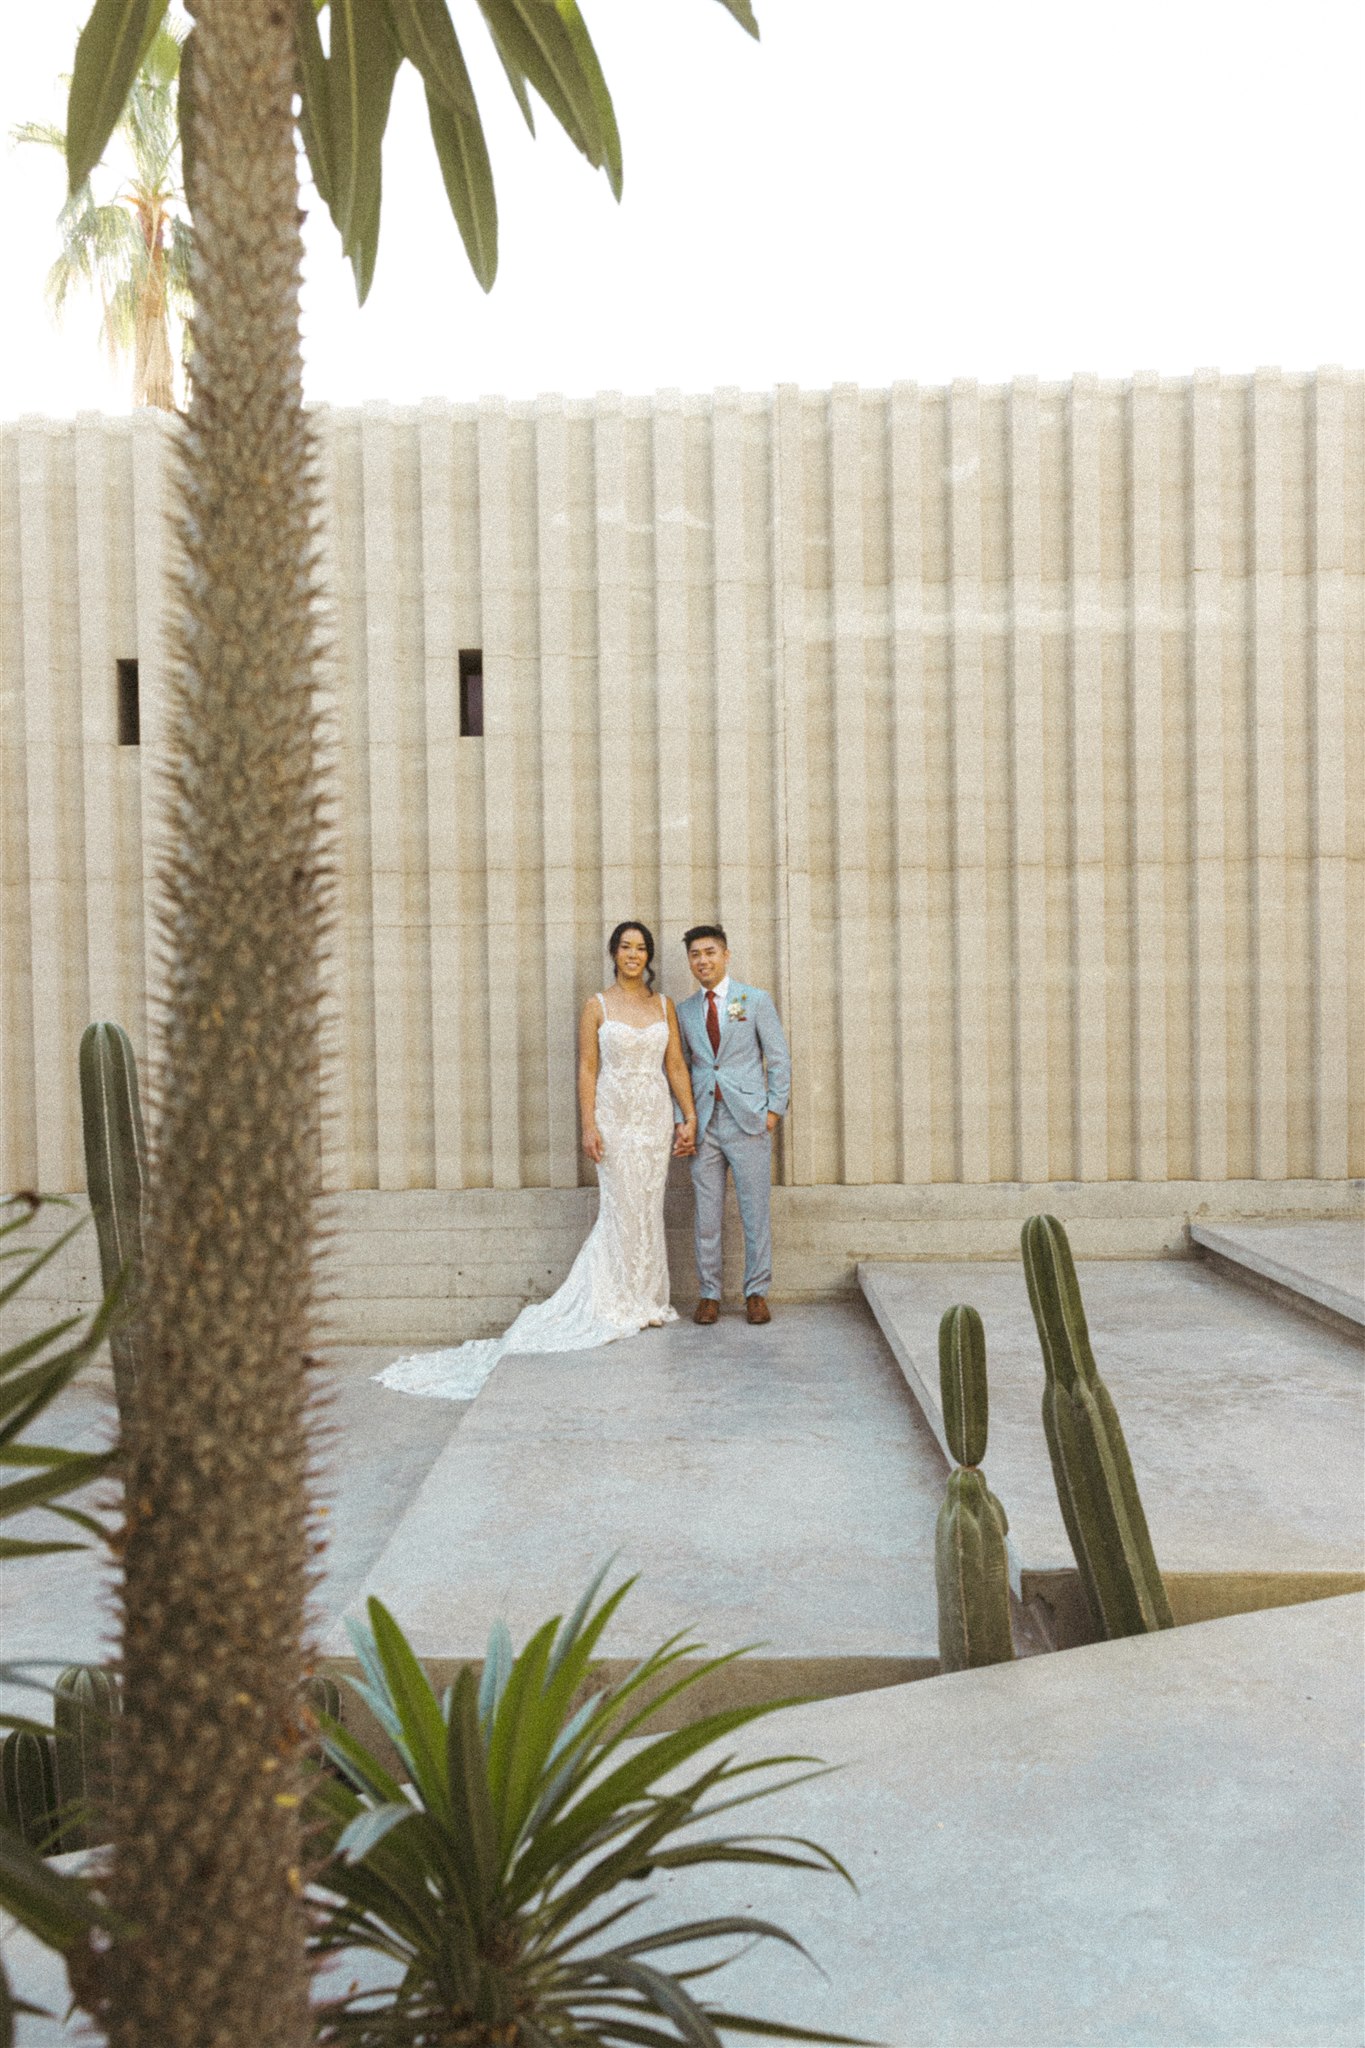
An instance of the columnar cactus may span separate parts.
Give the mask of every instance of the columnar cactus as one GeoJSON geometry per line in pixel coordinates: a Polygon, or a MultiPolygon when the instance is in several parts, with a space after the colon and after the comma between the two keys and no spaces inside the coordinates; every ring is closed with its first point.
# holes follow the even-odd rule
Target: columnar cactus
{"type": "Polygon", "coordinates": [[[1171,1627],[1174,1620],[1160,1575],[1119,1418],[1094,1361],[1080,1290],[1066,1233],[1057,1218],[1040,1214],[1024,1223],[1022,1242],[1029,1296],[1042,1348],[1046,1378],[1042,1414],[1059,1503],[1093,1619],[1108,1639],[1171,1627]]]}
{"type": "Polygon", "coordinates": [[[946,1434],[959,1468],[952,1473],[936,1530],[936,1570],[941,1671],[950,1672],[1013,1659],[1005,1511],[988,1487],[979,1466],[986,1449],[988,1410],[984,1331],[977,1311],[959,1304],[945,1312],[939,1330],[940,1378],[946,1434]]]}
{"type": "Polygon", "coordinates": [[[110,1337],[116,1394],[121,1412],[125,1412],[136,1376],[135,1338],[127,1310],[135,1298],[142,1265],[142,1205],[146,1176],[146,1147],[134,1054],[128,1035],[116,1022],[96,1022],[88,1026],[81,1039],[79,1059],[87,1185],[98,1236],[103,1286],[106,1294],[122,1275],[125,1291],[121,1314],[110,1337]]]}
{"type": "Polygon", "coordinates": [[[25,1844],[44,1854],[75,1845],[59,1838],[57,1814],[58,1801],[51,1736],[29,1729],[12,1729],[0,1746],[0,1811],[25,1844]]]}
{"type": "Polygon", "coordinates": [[[62,1819],[64,1849],[91,1848],[107,1839],[115,1720],[121,1706],[116,1680],[103,1668],[79,1665],[64,1670],[54,1685],[53,1705],[58,1800],[62,1819]]]}

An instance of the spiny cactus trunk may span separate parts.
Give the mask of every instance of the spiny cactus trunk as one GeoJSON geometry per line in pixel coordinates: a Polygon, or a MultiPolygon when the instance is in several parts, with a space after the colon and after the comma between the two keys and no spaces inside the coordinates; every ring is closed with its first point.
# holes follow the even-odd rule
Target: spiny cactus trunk
{"type": "Polygon", "coordinates": [[[293,117],[292,11],[277,0],[199,0],[196,31],[196,376],[180,457],[178,527],[184,566],[177,593],[170,737],[169,827],[159,911],[168,987],[154,1087],[138,1386],[126,1428],[121,1652],[125,1708],[117,1728],[109,1897],[137,1933],[75,1971],[114,2048],[300,2048],[310,2037],[298,1805],[297,1712],[310,1578],[306,1358],[313,1305],[312,1242],[318,1154],[318,966],[327,895],[315,768],[312,533],[316,493],[301,391],[298,302],[301,249],[293,117]]]}

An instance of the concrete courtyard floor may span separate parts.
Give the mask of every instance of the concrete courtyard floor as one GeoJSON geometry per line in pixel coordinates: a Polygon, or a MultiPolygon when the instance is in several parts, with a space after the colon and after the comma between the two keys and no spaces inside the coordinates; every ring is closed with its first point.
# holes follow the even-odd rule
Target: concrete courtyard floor
{"type": "MultiPolygon", "coordinates": [[[[504,1616],[516,1637],[575,1597],[596,1564],[643,1575],[603,1648],[627,1659],[688,1624],[716,1651],[758,1639],[750,1696],[801,1690],[824,1696],[744,1738],[743,1751],[809,1749],[844,1768],[755,1812],[754,1825],[814,1836],[847,1860],[861,1888],[778,1874],[661,1882],[655,1913],[754,1909],[806,1940],[828,1978],[783,1955],[755,1953],[724,1981],[725,2002],[868,2036],[901,2048],[1357,2048],[1365,2038],[1360,1751],[1365,1599],[1334,1597],[949,1677],[935,1677],[933,1530],[947,1471],[925,1400],[860,1302],[779,1310],[766,1331],[728,1314],[712,1332],[684,1323],[575,1358],[507,1358],[472,1405],[405,1398],[373,1383],[393,1348],[334,1352],[325,1484],[330,1547],[317,1620],[325,1651],[344,1660],[343,1618],[376,1592],[393,1608],[435,1670],[480,1653],[491,1619],[504,1616]]],[[[1191,1263],[1098,1264],[1082,1268],[1098,1351],[1124,1417],[1163,1565],[1235,1573],[1240,1559],[1330,1577],[1360,1560],[1360,1385],[1356,1345],[1191,1263]],[[1236,1373],[1199,1386],[1225,1353],[1236,1373]]],[[[1057,1565],[1034,1439],[1041,1378],[1017,1268],[903,1266],[915,1354],[947,1300],[976,1299],[987,1313],[993,1398],[990,1474],[1031,1554],[1057,1565]]],[[[93,1661],[106,1646],[106,1598],[89,1555],[0,1566],[0,1656],[93,1661]]],[[[47,1435],[75,1445],[108,1433],[107,1397],[97,1377],[70,1392],[47,1435]]],[[[0,1939],[33,1996],[60,1998],[60,1976],[12,1929],[0,1939]]],[[[23,2022],[20,2048],[80,2038],[44,2021],[23,2022]]]]}

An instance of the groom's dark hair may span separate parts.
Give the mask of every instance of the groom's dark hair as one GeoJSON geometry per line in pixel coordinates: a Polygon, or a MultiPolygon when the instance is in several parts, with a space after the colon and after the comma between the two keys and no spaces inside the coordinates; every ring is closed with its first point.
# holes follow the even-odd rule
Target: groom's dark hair
{"type": "Polygon", "coordinates": [[[694,942],[707,938],[715,939],[728,949],[728,938],[723,928],[715,924],[703,924],[689,929],[683,936],[684,947],[689,950],[694,942]]]}

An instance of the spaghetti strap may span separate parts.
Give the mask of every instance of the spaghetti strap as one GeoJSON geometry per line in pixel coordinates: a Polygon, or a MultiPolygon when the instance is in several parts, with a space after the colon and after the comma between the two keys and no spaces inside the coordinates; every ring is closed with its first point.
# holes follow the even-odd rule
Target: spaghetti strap
{"type": "Polygon", "coordinates": [[[662,992],[660,998],[662,1014],[662,1021],[667,1022],[668,1015],[667,998],[662,992]]]}
{"type": "Polygon", "coordinates": [[[601,1008],[604,1021],[609,1021],[605,998],[603,992],[598,992],[597,999],[601,1008]]]}

